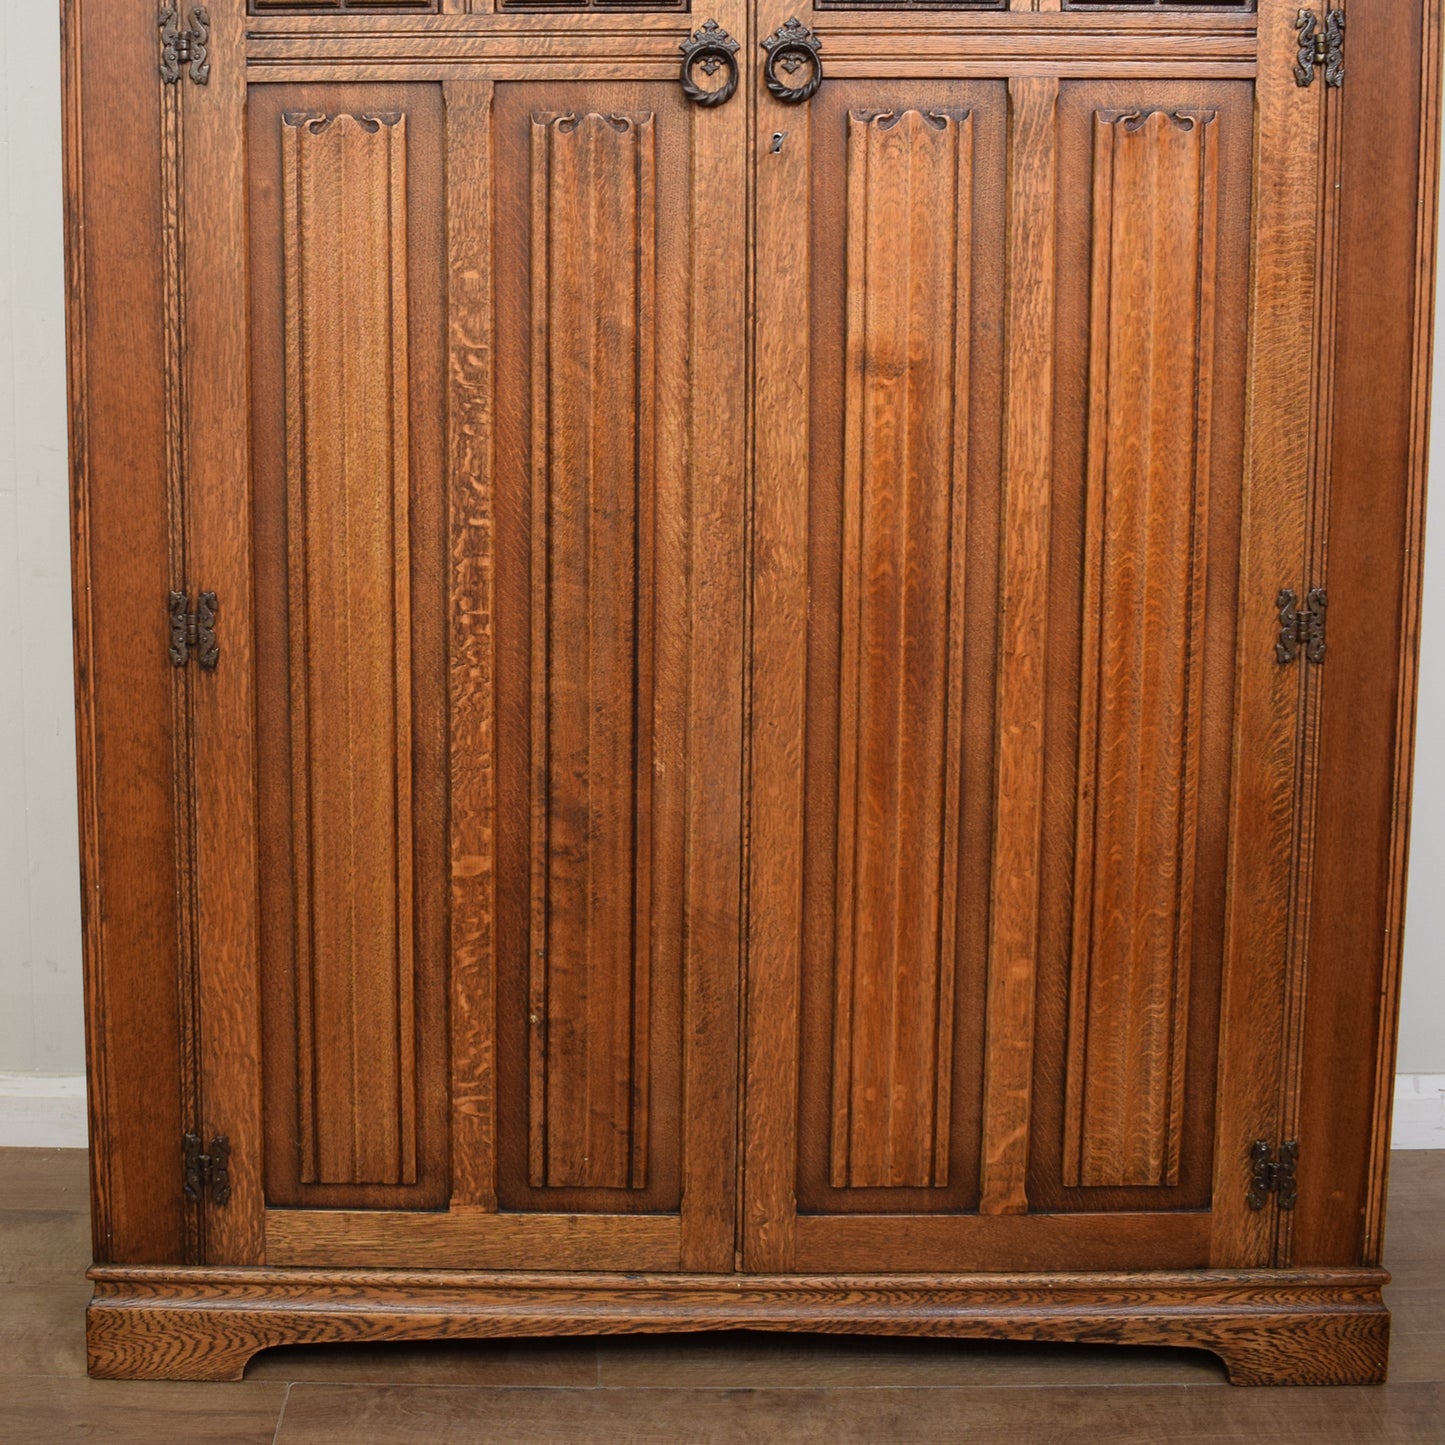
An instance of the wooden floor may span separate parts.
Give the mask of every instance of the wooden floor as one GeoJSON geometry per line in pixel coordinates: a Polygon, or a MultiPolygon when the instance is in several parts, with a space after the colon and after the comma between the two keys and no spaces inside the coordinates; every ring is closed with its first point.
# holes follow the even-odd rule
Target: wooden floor
{"type": "Polygon", "coordinates": [[[1212,1356],[1186,1351],[736,1335],[454,1345],[277,1349],[256,1358],[243,1383],[214,1385],[99,1382],[84,1377],[83,1322],[89,1249],[85,1153],[0,1150],[0,1441],[5,1445],[92,1440],[151,1442],[427,1442],[685,1442],[915,1442],[1121,1445],[1237,1441],[1260,1445],[1430,1442],[1445,1445],[1445,1152],[1395,1154],[1386,1258],[1396,1280],[1386,1293],[1395,1320],[1390,1385],[1372,1389],[1247,1390],[1230,1387],[1212,1356]]]}

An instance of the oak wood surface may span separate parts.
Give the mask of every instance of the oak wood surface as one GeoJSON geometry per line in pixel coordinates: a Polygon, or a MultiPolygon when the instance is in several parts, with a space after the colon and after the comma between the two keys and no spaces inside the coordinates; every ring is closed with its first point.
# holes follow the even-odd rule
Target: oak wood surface
{"type": "Polygon", "coordinates": [[[1053,326],[1056,281],[1057,79],[1011,78],[1009,85],[1010,140],[1006,191],[1008,214],[1000,545],[999,624],[993,832],[983,1083],[980,1210],[990,1215],[1027,1212],[1026,1178],[1030,1125],[1040,888],[1045,690],[1044,658],[1035,644],[1037,599],[1047,586],[1050,538],[1050,490],[1053,462],[1053,326]]]}
{"type": "MultiPolygon", "coordinates": [[[[258,898],[260,884],[257,695],[253,659],[257,613],[251,562],[252,484],[249,395],[254,357],[248,342],[253,311],[247,265],[247,174],[246,77],[236,66],[214,68],[200,95],[175,96],[183,136],[178,157],[176,203],[183,221],[178,355],[184,407],[181,425],[186,575],[176,584],[191,591],[212,590],[224,599],[226,665],[191,681],[192,777],[206,779],[204,788],[177,779],[178,801],[192,813],[195,865],[184,882],[193,889],[194,963],[178,984],[196,1000],[196,1060],[187,1086],[195,1091],[189,1128],[207,1139],[223,1134],[232,1145],[229,1209],[201,1214],[200,1256],[255,1262],[261,1258],[264,1132],[259,1034],[262,1008],[258,898]],[[209,193],[215,177],[229,178],[218,195],[209,193]]],[[[235,52],[244,28],[243,0],[217,0],[209,9],[213,54],[235,52]]]]}
{"type": "Polygon", "coordinates": [[[213,3],[210,84],[160,84],[155,18],[131,1],[70,0],[65,44],[77,619],[97,1257],[168,1272],[100,1275],[91,1337],[99,1370],[142,1370],[141,1339],[189,1342],[161,1368],[232,1374],[277,1331],[375,1335],[818,1325],[1099,1338],[1118,1302],[1079,1271],[1121,1270],[1129,1337],[1216,1347],[1239,1379],[1377,1378],[1388,1332],[1371,1266],[1379,1257],[1413,697],[1441,36],[1435,0],[1411,8],[1387,72],[1380,0],[1353,0],[1347,87],[1296,84],[1296,6],[1110,9],[1027,0],[992,9],[819,9],[824,85],[805,107],[767,93],[758,43],[792,14],[782,0],[718,0],[715,16],[738,40],[743,86],[725,107],[691,107],[678,87],[679,45],[703,17],[442,4],[434,13],[213,3]],[[168,589],[222,593],[222,666],[175,672],[133,618],[168,589]],[[1279,664],[1276,592],[1331,582],[1334,667],[1279,664]],[[1251,1141],[1302,1138],[1300,1212],[1246,1207],[1251,1141]],[[232,1141],[231,1203],[182,1204],[177,1144],[183,1129],[232,1141]],[[1412,281],[1386,295],[1368,279],[1371,230],[1412,281]],[[318,1266],[320,1274],[188,1275],[195,1262],[318,1266]],[[360,1265],[454,1273],[347,1277],[360,1265]]]}
{"type": "Polygon", "coordinates": [[[268,1345],[311,1341],[624,1333],[731,1328],[1152,1344],[1193,1344],[1221,1355],[1235,1384],[1371,1384],[1385,1379],[1390,1317],[1380,1299],[1384,1271],[1132,1272],[1126,1275],[824,1276],[734,1278],[684,1275],[418,1274],[144,1269],[113,1267],[91,1271],[97,1289],[87,1314],[89,1373],[100,1378],[240,1379],[251,1355],[268,1345]]]}
{"type": "Polygon", "coordinates": [[[445,456],[443,421],[447,359],[440,344],[444,304],[442,106],[435,88],[330,87],[263,90],[249,105],[253,303],[253,431],[256,461],[252,529],[257,595],[256,661],[261,814],[262,1065],[266,1091],[267,1201],[288,1204],[402,1203],[433,1208],[446,1199],[445,911],[446,707],[442,637],[434,619],[446,612],[444,496],[431,483],[445,456]],[[333,238],[343,228],[353,241],[343,260],[333,238]]]}
{"type": "Polygon", "coordinates": [[[1321,706],[1321,756],[1312,907],[1313,921],[1301,1088],[1301,1134],[1319,1140],[1301,1159],[1302,1198],[1294,1220],[1293,1259],[1301,1263],[1350,1256],[1372,1261],[1381,1258],[1386,1153],[1392,1092],[1409,808],[1408,765],[1414,746],[1424,477],[1421,438],[1429,413],[1430,359],[1419,338],[1433,332],[1434,241],[1441,34],[1438,6],[1406,13],[1375,0],[1353,0],[1350,19],[1356,97],[1419,76],[1386,106],[1362,108],[1357,98],[1341,106],[1342,214],[1340,224],[1333,431],[1330,449],[1329,589],[1336,622],[1321,706]],[[1372,270],[1398,278],[1398,285],[1380,287],[1365,277],[1365,256],[1372,270]],[[1376,1049],[1357,1045],[1365,1033],[1378,1038],[1376,1049]]]}
{"type": "MultiPolygon", "coordinates": [[[[523,1243],[623,1267],[636,1239],[635,1267],[676,1267],[684,1169],[699,1179],[683,1208],[693,1263],[732,1262],[731,1152],[738,866],[741,590],[741,455],[727,413],[741,409],[741,297],[729,316],[718,277],[746,260],[741,244],[700,252],[695,236],[726,229],[713,171],[732,119],[689,107],[674,87],[591,84],[261,86],[251,101],[258,489],[254,540],[260,584],[264,901],[271,1204],[535,1212],[535,1227],[470,1218],[461,1233],[378,1229],[427,1260],[471,1242],[477,1260],[511,1260],[523,1243]],[[568,1214],[658,1213],[656,1229],[573,1229],[568,1214]],[[322,1178],[315,1138],[351,1141],[322,1178]],[[687,319],[699,296],[709,297],[706,346],[687,319]],[[361,340],[382,348],[369,362],[334,349],[361,340]],[[447,1099],[444,1021],[450,995],[452,1098],[447,1099]],[[658,185],[693,202],[655,210],[658,185]],[[451,670],[444,670],[441,615],[451,616],[451,670]],[[444,850],[451,855],[449,959],[444,850]],[[391,847],[385,817],[406,820],[391,847]]],[[[283,1256],[308,1233],[298,1215],[295,1230],[266,1226],[283,1256]]]]}
{"type": "Polygon", "coordinates": [[[1176,1184],[1179,1176],[1185,1096],[1205,641],[1210,415],[1214,387],[1218,188],[1218,116],[1212,112],[1154,111],[1146,115],[1095,113],[1094,277],[1080,745],[1080,778],[1065,1166],[1066,1184],[1176,1184]],[[1156,630],[1138,625],[1141,615],[1166,615],[1183,608],[1184,625],[1156,630]],[[1179,456],[1194,458],[1188,485],[1179,486],[1179,456]],[[1141,355],[1153,362],[1141,379],[1135,368],[1141,355]]]}
{"type": "Polygon", "coordinates": [[[97,1258],[157,1261],[187,1257],[187,1208],[172,1187],[174,1147],[189,1110],[181,1075],[176,816],[173,809],[174,685],[162,651],[136,647],[137,619],[156,617],[164,594],[182,581],[172,574],[167,532],[163,277],[154,264],[154,247],[134,245],[135,236],[159,237],[164,205],[159,161],[161,110],[153,88],[133,86],[129,76],[154,65],[151,7],[140,0],[105,7],[70,3],[62,11],[66,178],[67,318],[81,879],[90,1112],[94,1140],[93,1226],[97,1258]]]}
{"type": "Polygon", "coordinates": [[[1222,987],[1213,1212],[1217,1223],[1213,1261],[1224,1266],[1265,1262],[1275,1256],[1271,1211],[1251,1209],[1232,1181],[1251,1139],[1280,1138],[1286,1063],[1286,1025],[1302,962],[1295,942],[1293,884],[1281,885],[1273,860],[1291,856],[1299,825],[1300,707],[1305,678],[1275,659],[1280,619],[1260,600],[1304,571],[1313,450],[1312,405],[1317,312],[1296,299],[1314,294],[1320,238],[1320,115],[1305,89],[1282,77],[1291,46],[1284,5],[1261,4],[1261,80],[1256,91],[1255,245],[1271,257],[1271,266],[1251,268],[1249,394],[1243,473],[1234,755],[1230,791],[1229,884],[1222,987]]]}
{"type": "MultiPolygon", "coordinates": [[[[1099,83],[1065,85],[1060,101],[1060,228],[1054,400],[1055,484],[1052,491],[1052,558],[1044,648],[1050,688],[1045,723],[1045,787],[1029,1198],[1034,1209],[1198,1208],[1210,1198],[1225,898],[1240,534],[1239,479],[1244,445],[1252,98],[1245,87],[1229,82],[1099,83]],[[1106,220],[1098,118],[1146,112],[1211,116],[1218,148],[1215,287],[1205,306],[1213,321],[1208,394],[1199,396],[1199,435],[1179,446],[1120,452],[1099,428],[1119,371],[1095,365],[1115,326],[1096,327],[1094,230],[1106,220]],[[1171,868],[1191,870],[1189,931],[1138,955],[1122,949],[1102,971],[1107,988],[1169,976],[1184,950],[1189,982],[1170,1006],[1185,1035],[1172,1066],[1182,1069],[1182,1115],[1157,1125],[1156,1145],[1178,1152],[1178,1180],[1083,1186],[1064,1177],[1080,1140],[1067,1144],[1069,1109],[1083,1104],[1076,1071],[1091,1086],[1086,1035],[1068,1017],[1091,993],[1093,928],[1168,927],[1179,910],[1152,924],[1145,903],[1171,868]],[[1188,545],[1199,548],[1188,586],[1175,584],[1151,599],[1141,590],[1135,615],[1157,617],[1158,627],[1119,625],[1120,660],[1154,658],[1159,686],[1147,691],[1143,669],[1093,678],[1087,648],[1097,647],[1086,609],[1098,606],[1105,591],[1147,585],[1148,540],[1190,493],[1202,505],[1188,545]],[[1197,685],[1199,717],[1179,764],[1197,769],[1193,810],[1172,811],[1178,829],[1166,854],[1149,847],[1129,857],[1131,819],[1167,832],[1170,790],[1145,783],[1143,769],[1153,750],[1180,746],[1163,699],[1197,685]],[[1104,566],[1105,479],[1133,471],[1157,480],[1136,547],[1115,549],[1115,564],[1104,566]],[[1129,743],[1117,751],[1113,774],[1103,768],[1089,725],[1092,687],[1109,727],[1132,717],[1129,743]],[[1085,878],[1118,909],[1096,916],[1083,897],[1085,878]],[[1118,804],[1100,815],[1095,795],[1118,804]]],[[[1200,365],[1186,329],[1189,298],[1197,314],[1205,299],[1186,285],[1155,290],[1147,275],[1117,269],[1130,247],[1120,233],[1121,255],[1108,266],[1124,286],[1137,286],[1140,315],[1159,314],[1158,341],[1113,351],[1131,397],[1152,395],[1200,365]]],[[[1105,1124],[1120,1151],[1133,1148],[1150,1116],[1149,1071],[1164,1069],[1163,1051],[1146,1055],[1143,1033],[1122,1053],[1137,1073],[1116,1076],[1100,1099],[1136,1113],[1127,1129],[1105,1124]]],[[[1184,218],[1198,209],[1185,195],[1171,221],[1185,237],[1198,231],[1184,218]]],[[[1165,405],[1149,413],[1152,427],[1169,428],[1179,423],[1165,405]]],[[[1127,1028],[1159,1028],[1141,1008],[1127,1028]]],[[[1100,1063],[1122,1058],[1107,1040],[1100,1063]]],[[[1124,316],[1120,335],[1140,323],[1124,316]]],[[[1127,1007],[1114,1016],[1123,1030],[1127,1007]]]]}

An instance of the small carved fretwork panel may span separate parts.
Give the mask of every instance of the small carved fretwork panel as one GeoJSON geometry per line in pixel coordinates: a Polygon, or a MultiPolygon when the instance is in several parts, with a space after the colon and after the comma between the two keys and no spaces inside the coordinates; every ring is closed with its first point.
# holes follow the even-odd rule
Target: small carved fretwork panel
{"type": "MultiPolygon", "coordinates": [[[[690,0],[494,0],[497,11],[543,13],[556,11],[571,12],[581,11],[648,12],[666,11],[687,13],[690,9],[690,0]]],[[[483,11],[492,8],[490,0],[471,0],[472,11],[483,11]]]]}
{"type": "Polygon", "coordinates": [[[1137,10],[1187,12],[1196,10],[1238,12],[1253,12],[1256,8],[1256,0],[1063,0],[1063,9],[1068,10],[1137,10]]]}
{"type": "Polygon", "coordinates": [[[814,8],[818,10],[977,10],[990,11],[1008,9],[1007,0],[814,0],[814,8]]]}
{"type": "Polygon", "coordinates": [[[369,12],[384,13],[405,12],[438,13],[441,0],[249,0],[249,10],[255,14],[278,13],[308,13],[369,12]]]}

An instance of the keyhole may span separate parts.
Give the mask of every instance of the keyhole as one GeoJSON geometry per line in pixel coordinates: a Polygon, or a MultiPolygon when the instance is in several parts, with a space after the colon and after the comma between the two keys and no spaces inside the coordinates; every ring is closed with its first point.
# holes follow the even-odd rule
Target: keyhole
{"type": "Polygon", "coordinates": [[[777,132],[772,135],[770,153],[777,154],[781,152],[784,141],[788,133],[784,132],[777,132]]]}

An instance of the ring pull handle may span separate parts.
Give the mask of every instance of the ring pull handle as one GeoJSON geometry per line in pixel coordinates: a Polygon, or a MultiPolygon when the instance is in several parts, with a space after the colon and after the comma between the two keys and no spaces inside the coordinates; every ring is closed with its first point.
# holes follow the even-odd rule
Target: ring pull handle
{"type": "Polygon", "coordinates": [[[769,92],[784,104],[804,103],[815,95],[823,81],[823,66],[820,58],[821,40],[794,16],[762,42],[768,57],[765,66],[765,79],[769,92]],[[792,77],[805,66],[809,67],[809,76],[800,85],[779,77],[778,70],[792,77]]]}
{"type": "Polygon", "coordinates": [[[680,48],[682,52],[681,85],[687,98],[701,107],[716,107],[725,104],[738,89],[739,71],[736,55],[740,45],[713,19],[709,19],[680,48]],[[699,69],[711,77],[721,68],[727,68],[727,78],[721,87],[704,89],[695,82],[694,72],[699,69]]]}

